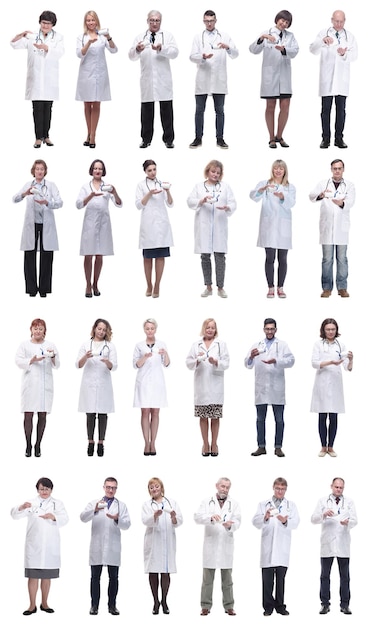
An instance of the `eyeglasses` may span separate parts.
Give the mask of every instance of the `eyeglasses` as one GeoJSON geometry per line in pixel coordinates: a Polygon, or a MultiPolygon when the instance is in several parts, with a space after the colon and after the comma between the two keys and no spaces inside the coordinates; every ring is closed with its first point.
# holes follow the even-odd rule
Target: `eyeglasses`
{"type": "Polygon", "coordinates": [[[52,22],[48,21],[41,21],[41,23],[40,21],[41,25],[47,26],[51,26],[53,25],[52,22]]]}
{"type": "Polygon", "coordinates": [[[46,492],[51,491],[51,488],[47,487],[39,487],[38,491],[41,492],[45,491],[46,492]]]}
{"type": "Polygon", "coordinates": [[[117,486],[109,486],[105,485],[104,488],[107,490],[113,490],[113,491],[117,490],[117,486]]]}
{"type": "Polygon", "coordinates": [[[217,21],[214,19],[204,19],[203,22],[209,24],[214,23],[217,21]]]}
{"type": "Polygon", "coordinates": [[[149,19],[149,23],[160,23],[161,21],[161,19],[149,19]]]}

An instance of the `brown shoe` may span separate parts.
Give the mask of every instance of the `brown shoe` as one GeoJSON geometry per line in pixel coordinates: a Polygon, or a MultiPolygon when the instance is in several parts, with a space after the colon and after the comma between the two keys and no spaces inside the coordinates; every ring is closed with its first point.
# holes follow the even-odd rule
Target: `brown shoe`
{"type": "Polygon", "coordinates": [[[258,449],[254,452],[251,453],[251,456],[256,456],[265,455],[266,453],[266,448],[264,447],[258,447],[258,449]]]}
{"type": "Polygon", "coordinates": [[[210,614],[210,609],[206,608],[202,608],[201,614],[202,616],[206,616],[210,614]]]}
{"type": "Polygon", "coordinates": [[[346,297],[350,297],[349,294],[346,289],[339,289],[338,291],[338,295],[339,295],[344,298],[346,297]]]}
{"type": "Polygon", "coordinates": [[[282,450],[281,448],[275,448],[274,454],[279,457],[285,457],[285,455],[282,450]]]}
{"type": "Polygon", "coordinates": [[[323,290],[323,292],[321,294],[321,298],[327,298],[331,296],[331,290],[323,290]]]}
{"type": "Polygon", "coordinates": [[[235,611],[231,608],[226,610],[225,609],[225,613],[226,613],[231,616],[235,616],[236,615],[235,611]]]}

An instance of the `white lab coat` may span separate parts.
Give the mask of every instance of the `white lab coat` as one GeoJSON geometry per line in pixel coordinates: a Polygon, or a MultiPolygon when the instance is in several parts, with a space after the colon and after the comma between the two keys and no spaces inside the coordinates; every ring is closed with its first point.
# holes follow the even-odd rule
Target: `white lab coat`
{"type": "Polygon", "coordinates": [[[281,567],[288,567],[289,563],[291,540],[291,531],[297,528],[299,524],[299,515],[295,504],[286,498],[283,498],[278,508],[279,514],[288,517],[286,526],[275,516],[271,516],[266,522],[264,519],[265,514],[268,509],[276,509],[271,497],[270,499],[259,503],[257,510],[251,521],[255,527],[262,530],[260,564],[260,568],[281,567]]]}
{"type": "Polygon", "coordinates": [[[152,356],[145,361],[144,365],[139,368],[137,368],[136,362],[145,354],[150,351],[145,341],[138,342],[134,348],[133,361],[133,367],[137,369],[133,406],[141,408],[161,408],[167,406],[167,402],[166,389],[164,375],[164,367],[162,356],[157,352],[161,349],[167,350],[165,343],[160,340],[156,340],[154,347],[152,349],[152,356]]]}
{"type": "Polygon", "coordinates": [[[276,336],[271,346],[267,351],[256,356],[254,359],[250,360],[251,351],[255,348],[261,349],[265,346],[264,339],[257,343],[253,344],[244,360],[244,364],[247,369],[255,368],[255,405],[268,404],[285,405],[285,369],[294,366],[295,358],[286,342],[281,341],[276,336]],[[273,358],[276,358],[276,363],[270,364],[263,363],[263,360],[269,360],[273,358]]]}
{"type": "Polygon", "coordinates": [[[183,522],[183,518],[178,503],[174,500],[170,498],[164,498],[163,502],[156,505],[160,508],[163,504],[163,513],[154,520],[155,504],[151,499],[143,504],[141,515],[142,521],[146,528],[144,539],[144,567],[145,573],[176,573],[176,528],[180,526],[183,522]],[[176,512],[177,523],[173,525],[170,514],[171,509],[176,512]]]}
{"type": "Polygon", "coordinates": [[[229,366],[230,359],[226,343],[215,338],[208,351],[202,338],[199,338],[192,346],[186,360],[186,364],[189,369],[194,371],[194,406],[207,406],[211,404],[216,404],[223,405],[224,401],[224,372],[229,366]],[[207,359],[211,356],[219,361],[217,366],[211,364],[207,359]],[[204,357],[197,356],[204,351],[204,357]],[[201,360],[197,363],[198,358],[201,360]]]}
{"type": "Polygon", "coordinates": [[[333,360],[340,360],[340,354],[346,351],[345,345],[337,338],[332,344],[325,340],[321,339],[314,343],[312,358],[312,367],[317,370],[314,383],[310,411],[317,413],[344,413],[345,409],[341,365],[347,370],[349,363],[349,359],[345,358],[342,364],[338,366],[334,365],[329,365],[322,368],[319,366],[321,362],[333,360]]]}
{"type": "Polygon", "coordinates": [[[194,519],[196,523],[204,525],[203,564],[203,568],[214,569],[218,568],[223,569],[232,569],[233,565],[234,543],[234,532],[239,528],[241,521],[241,512],[239,504],[229,496],[221,509],[215,494],[202,501],[198,510],[194,515],[194,519]],[[221,518],[222,522],[211,522],[211,517],[218,514],[221,518]],[[223,525],[223,521],[233,521],[231,528],[227,530],[223,525]]]}
{"type": "Polygon", "coordinates": [[[144,33],[139,34],[135,39],[128,55],[132,61],[140,60],[141,74],[140,82],[141,94],[141,102],[169,101],[173,99],[173,91],[172,78],[170,64],[170,59],[175,59],[178,55],[179,51],[175,40],[172,34],[167,31],[160,31],[156,33],[155,45],[161,44],[162,47],[160,51],[153,50],[150,43],[150,32],[149,30],[144,33]],[[142,52],[137,52],[136,47],[140,42],[144,42],[146,46],[142,52]]]}
{"type": "Polygon", "coordinates": [[[53,369],[58,369],[60,365],[59,355],[56,346],[52,342],[45,340],[41,343],[33,343],[30,339],[21,343],[16,352],[15,361],[18,367],[23,370],[21,386],[21,412],[51,412],[53,401],[53,369]],[[44,359],[30,364],[30,361],[34,355],[40,356],[45,355],[44,359]],[[55,356],[54,360],[47,355],[47,351],[54,351],[55,356]]]}
{"type": "Polygon", "coordinates": [[[262,97],[278,97],[282,94],[292,94],[291,69],[291,60],[298,54],[299,48],[298,44],[293,34],[287,30],[283,31],[282,41],[279,40],[280,31],[275,26],[261,34],[272,34],[275,38],[277,42],[273,43],[266,39],[258,43],[258,39],[249,46],[249,50],[254,54],[259,54],[263,51],[262,72],[260,95],[262,97]],[[286,55],[282,54],[279,50],[275,49],[275,45],[283,45],[286,50],[286,55]]]}
{"type": "Polygon", "coordinates": [[[89,565],[103,565],[120,566],[121,560],[121,531],[130,528],[131,522],[126,504],[114,498],[110,508],[105,507],[95,512],[96,503],[101,499],[96,499],[88,503],[84,510],[80,515],[81,522],[88,522],[92,521],[90,546],[89,555],[89,565]],[[118,514],[119,516],[117,521],[107,517],[107,513],[114,515],[118,514]]]}
{"type": "Polygon", "coordinates": [[[343,179],[340,183],[337,189],[331,179],[320,181],[309,195],[311,202],[317,202],[320,206],[320,215],[319,228],[320,234],[319,243],[329,245],[347,245],[349,242],[350,218],[350,210],[355,201],[355,188],[354,184],[343,179]],[[340,207],[333,202],[333,199],[344,200],[344,206],[340,207]],[[317,200],[319,195],[327,190],[329,195],[321,200],[317,200]]]}
{"type": "Polygon", "coordinates": [[[148,249],[165,247],[169,247],[173,245],[173,239],[171,227],[167,210],[167,207],[171,208],[175,205],[168,201],[166,190],[162,190],[161,193],[152,195],[145,206],[141,203],[142,199],[148,192],[146,179],[137,185],[135,205],[137,209],[141,211],[140,227],[139,234],[139,249],[148,249]]]}
{"type": "Polygon", "coordinates": [[[196,211],[194,223],[194,252],[198,254],[218,252],[227,253],[228,225],[228,219],[234,212],[237,206],[233,191],[227,183],[222,182],[215,186],[213,186],[206,181],[201,183],[196,184],[187,200],[188,207],[196,211]],[[217,199],[216,203],[205,203],[199,206],[199,201],[207,195],[212,195],[217,199]],[[216,206],[227,206],[230,208],[225,211],[216,208],[216,206]]]}
{"type": "Polygon", "coordinates": [[[85,55],[82,54],[81,50],[88,41],[89,36],[85,34],[77,37],[76,52],[77,56],[81,59],[79,69],[75,100],[89,102],[98,102],[111,100],[109,77],[105,54],[106,49],[113,54],[118,51],[117,47],[111,48],[109,43],[104,35],[98,35],[97,40],[90,46],[85,55]]]}
{"type": "Polygon", "coordinates": [[[59,528],[67,524],[69,520],[68,515],[62,502],[50,496],[49,498],[45,499],[39,497],[29,500],[31,507],[20,511],[19,505],[12,508],[11,513],[12,518],[16,520],[27,518],[27,526],[25,546],[24,563],[25,568],[38,569],[56,569],[60,568],[60,541],[59,528]],[[39,516],[47,513],[51,513],[55,516],[56,521],[49,519],[44,519],[39,516]]]}
{"type": "Polygon", "coordinates": [[[215,29],[213,36],[209,35],[207,31],[196,35],[193,40],[190,60],[197,65],[197,69],[195,85],[195,95],[228,94],[227,77],[227,58],[236,59],[239,53],[234,43],[228,34],[215,29]],[[217,47],[219,43],[224,43],[230,46],[228,50],[217,47]],[[208,54],[213,54],[212,58],[203,59],[203,53],[208,54]]]}
{"type": "Polygon", "coordinates": [[[342,494],[340,503],[337,506],[334,495],[329,495],[319,500],[313,513],[311,519],[312,524],[321,524],[321,539],[320,554],[321,558],[332,557],[350,558],[350,531],[358,522],[354,502],[342,494]],[[328,509],[334,510],[334,516],[331,517],[327,516],[323,519],[323,512],[328,509]],[[339,522],[349,519],[348,525],[344,525],[339,522]]]}
{"type": "Polygon", "coordinates": [[[258,183],[255,189],[250,192],[250,198],[258,203],[262,198],[262,206],[261,210],[257,243],[258,247],[278,249],[292,249],[292,215],[291,208],[295,205],[296,197],[296,191],[294,186],[290,182],[287,186],[280,185],[276,185],[277,189],[275,191],[284,193],[284,201],[278,198],[270,188],[260,193],[259,189],[267,185],[269,181],[265,180],[258,183]]]}
{"type": "MultiPolygon", "coordinates": [[[[78,411],[86,413],[113,413],[115,409],[114,404],[114,398],[111,377],[111,372],[117,370],[117,354],[114,344],[110,342],[104,342],[102,349],[102,355],[94,356],[87,359],[84,365],[79,398],[78,411]],[[102,361],[101,358],[107,358],[112,362],[112,371],[102,361]]],[[[76,367],[79,368],[79,361],[89,350],[93,349],[93,344],[90,340],[81,345],[76,362],[76,367]]]]}
{"type": "MultiPolygon", "coordinates": [[[[101,255],[105,256],[114,254],[111,223],[109,209],[109,201],[111,200],[115,206],[122,207],[122,204],[117,204],[114,195],[109,192],[103,192],[103,195],[94,197],[84,206],[83,201],[91,192],[91,182],[84,184],[79,193],[76,203],[77,209],[85,208],[85,211],[81,236],[80,249],[80,255],[101,255]]],[[[100,184],[107,184],[103,182],[100,184]]]]}
{"type": "MultiPolygon", "coordinates": [[[[63,203],[58,188],[54,183],[44,179],[42,182],[42,194],[48,202],[48,205],[39,205],[34,201],[40,197],[29,195],[26,196],[26,208],[21,239],[20,249],[24,251],[29,250],[34,250],[35,246],[35,211],[42,210],[43,216],[43,247],[45,251],[55,251],[59,249],[57,233],[54,214],[54,210],[62,207],[63,203]]],[[[13,203],[20,203],[23,199],[22,194],[29,190],[35,184],[34,180],[26,183],[17,194],[13,196],[13,203]]],[[[38,249],[41,244],[38,240],[38,249]]]]}
{"type": "Polygon", "coordinates": [[[27,66],[27,74],[25,95],[25,99],[35,101],[53,101],[59,99],[59,60],[64,53],[64,44],[63,37],[59,34],[52,30],[44,42],[48,47],[48,53],[36,49],[34,46],[35,39],[30,39],[23,37],[15,42],[11,42],[11,46],[15,49],[27,49],[28,53],[27,66]]]}
{"type": "Polygon", "coordinates": [[[310,51],[315,55],[320,54],[319,96],[334,96],[336,95],[349,96],[350,71],[350,63],[356,60],[358,53],[358,49],[356,41],[352,33],[344,29],[339,33],[340,43],[335,35],[335,30],[331,28],[320,31],[315,40],[310,46],[310,51]],[[322,39],[328,36],[332,37],[335,41],[331,44],[325,44],[322,39]],[[339,55],[337,51],[339,47],[348,48],[346,52],[343,56],[339,55]]]}

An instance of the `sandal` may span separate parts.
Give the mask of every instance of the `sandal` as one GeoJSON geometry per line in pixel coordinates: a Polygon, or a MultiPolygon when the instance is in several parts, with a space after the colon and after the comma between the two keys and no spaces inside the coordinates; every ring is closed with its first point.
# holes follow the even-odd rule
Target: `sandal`
{"type": "Polygon", "coordinates": [[[276,138],[269,141],[269,147],[274,149],[277,148],[276,138]]]}
{"type": "Polygon", "coordinates": [[[276,142],[278,142],[279,143],[281,147],[286,148],[290,147],[289,146],[289,143],[288,145],[282,137],[280,138],[276,138],[276,142]]]}

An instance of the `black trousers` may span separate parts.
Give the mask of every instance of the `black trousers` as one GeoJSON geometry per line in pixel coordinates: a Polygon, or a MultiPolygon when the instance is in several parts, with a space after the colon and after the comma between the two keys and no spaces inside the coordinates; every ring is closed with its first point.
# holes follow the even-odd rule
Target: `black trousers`
{"type": "MultiPolygon", "coordinates": [[[[349,562],[349,558],[337,557],[340,579],[340,606],[345,608],[349,606],[350,598],[350,585],[349,562]]],[[[321,604],[325,606],[330,606],[330,573],[334,557],[321,557],[320,595],[321,604]]]]}
{"type": "Polygon", "coordinates": [[[44,101],[39,100],[35,101],[32,101],[33,109],[34,126],[35,130],[35,135],[36,139],[43,139],[49,137],[49,131],[51,123],[52,109],[53,101],[44,101]]]}
{"type": "MultiPolygon", "coordinates": [[[[98,608],[100,599],[100,581],[103,565],[91,565],[91,605],[98,608]]],[[[118,581],[119,567],[117,566],[107,565],[109,578],[108,593],[108,607],[112,608],[116,606],[116,599],[118,591],[118,581]]]]}
{"type": "Polygon", "coordinates": [[[330,121],[333,98],[335,99],[336,114],[335,119],[335,139],[342,139],[345,123],[346,111],[345,113],[346,101],[346,96],[337,95],[335,96],[328,96],[322,97],[321,121],[322,123],[322,136],[324,140],[330,141],[331,134],[330,121]]]}
{"type": "Polygon", "coordinates": [[[35,223],[35,246],[33,250],[26,250],[24,253],[24,272],[26,288],[26,293],[35,295],[39,291],[40,294],[52,293],[52,277],[53,251],[45,251],[43,247],[43,224],[39,224],[35,223]],[[40,256],[39,263],[39,278],[37,282],[37,255],[38,241],[39,243],[40,256]]]}
{"type": "Polygon", "coordinates": [[[272,611],[275,609],[277,613],[278,611],[287,607],[284,603],[284,596],[285,578],[287,571],[287,567],[279,566],[278,567],[262,568],[263,601],[263,607],[265,611],[272,611]],[[275,585],[275,596],[273,595],[274,587],[275,585]]]}
{"type": "MultiPolygon", "coordinates": [[[[159,101],[160,109],[160,115],[163,132],[162,139],[165,143],[172,143],[174,139],[173,116],[173,106],[172,99],[168,101],[159,101]]],[[[141,105],[141,137],[143,142],[151,143],[154,130],[154,112],[155,102],[143,102],[141,105]]]]}

